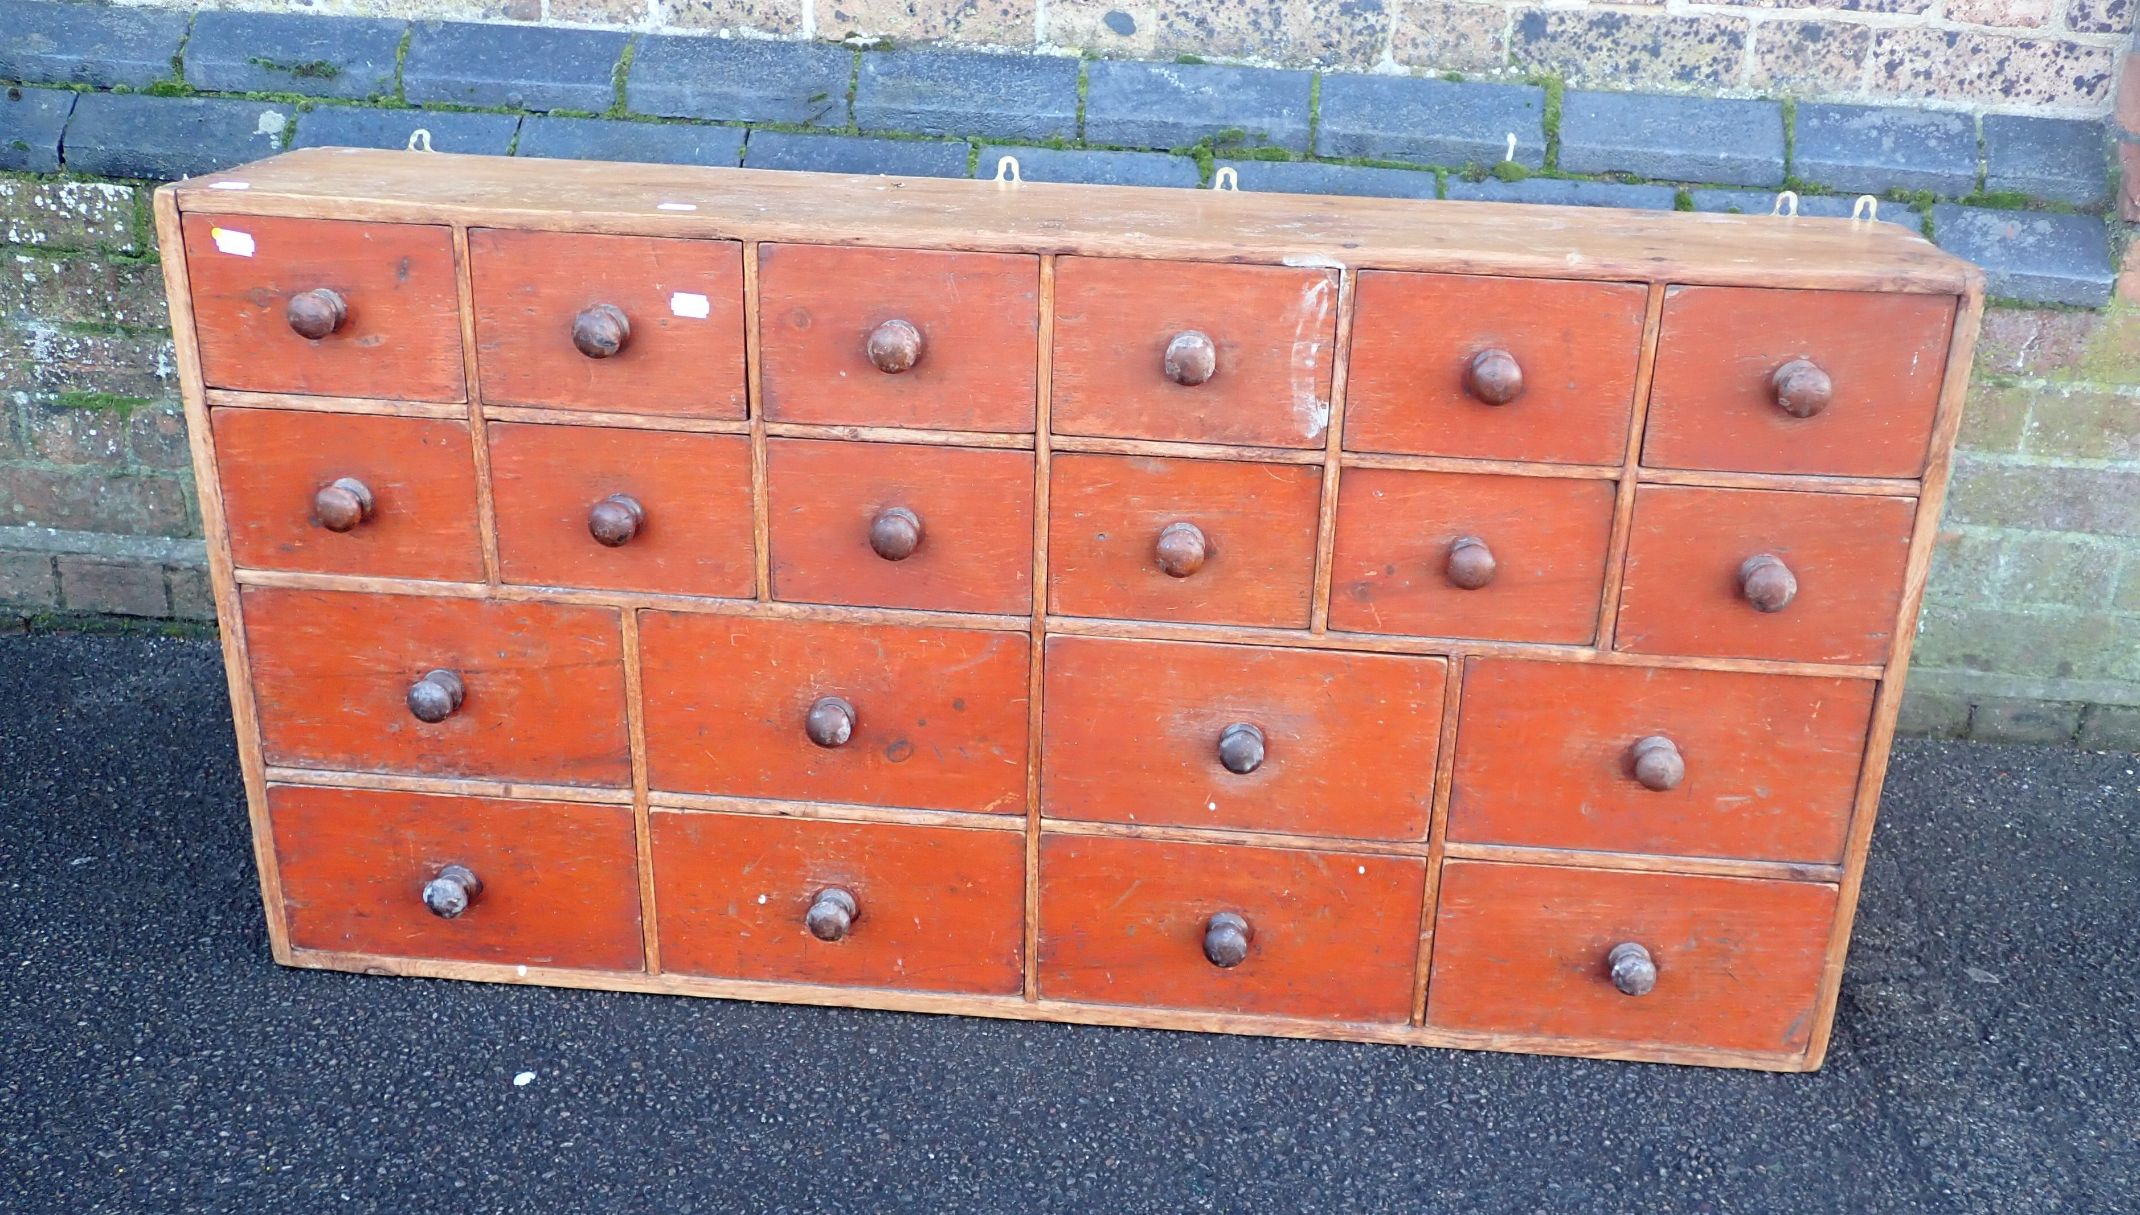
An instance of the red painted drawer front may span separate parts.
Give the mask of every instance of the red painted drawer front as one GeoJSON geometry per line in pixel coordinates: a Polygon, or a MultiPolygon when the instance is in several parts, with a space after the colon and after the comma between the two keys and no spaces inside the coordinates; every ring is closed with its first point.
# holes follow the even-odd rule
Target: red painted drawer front
{"type": "Polygon", "coordinates": [[[766,415],[771,421],[1011,432],[1032,431],[1037,410],[1038,258],[1023,255],[765,244],[761,246],[762,390],[766,415]],[[907,371],[881,372],[867,354],[871,333],[891,321],[905,321],[922,335],[921,357],[907,371]]]}
{"type": "Polygon", "coordinates": [[[1723,657],[1874,664],[1886,659],[1901,598],[1915,500],[1800,492],[1647,486],[1638,488],[1615,646],[1626,651],[1723,657]],[[1780,612],[1758,612],[1744,595],[1740,572],[1749,558],[1765,553],[1781,557],[1796,579],[1797,594],[1780,612]]]}
{"type": "Polygon", "coordinates": [[[1345,446],[1351,450],[1601,465],[1621,463],[1625,456],[1647,293],[1641,285],[1370,271],[1360,273],[1347,390],[1345,446]],[[1477,355],[1496,348],[1514,357],[1521,376],[1521,394],[1501,404],[1489,404],[1467,390],[1467,373],[1477,355]]]}
{"type": "Polygon", "coordinates": [[[1873,681],[1578,664],[1472,659],[1465,680],[1448,826],[1451,840],[1575,849],[1840,864],[1876,690],[1873,681]],[[1672,786],[1667,770],[1645,770],[1658,789],[1637,779],[1633,744],[1650,737],[1668,738],[1681,763],[1679,782],[1672,786]]]}
{"type": "Polygon", "coordinates": [[[292,411],[218,408],[210,414],[217,452],[217,470],[235,564],[248,568],[478,582],[485,578],[479,536],[475,467],[467,425],[457,421],[292,411]],[[346,477],[359,481],[372,496],[372,514],[346,532],[334,532],[322,525],[314,507],[316,494],[346,477]]]}
{"type": "Polygon", "coordinates": [[[1410,1015],[1424,886],[1424,861],[1411,858],[1049,834],[1041,841],[1038,982],[1042,998],[1362,1022],[1403,1023],[1410,1015]],[[1208,922],[1222,912],[1246,919],[1250,940],[1245,960],[1230,968],[1216,967],[1204,953],[1208,922]]]}
{"type": "Polygon", "coordinates": [[[1009,995],[1023,989],[1024,835],[1018,832],[657,810],[652,816],[655,884],[663,968],[671,973],[802,983],[1009,995]],[[828,888],[847,892],[856,910],[844,937],[820,940],[806,925],[812,906],[828,888]]]}
{"type": "Polygon", "coordinates": [[[1051,461],[1050,514],[1050,610],[1065,615],[1305,628],[1309,616],[1321,470],[1312,466],[1063,453],[1051,461]],[[1176,522],[1194,524],[1205,538],[1208,553],[1201,568],[1184,578],[1163,571],[1154,551],[1162,532],[1176,522]]]}
{"type": "Polygon", "coordinates": [[[1924,471],[1956,308],[1954,297],[1757,288],[1673,287],[1667,293],[1642,459],[1652,467],[1914,478],[1924,471]],[[1809,359],[1831,379],[1832,401],[1812,417],[1794,417],[1776,404],[1774,378],[1779,367],[1798,359],[1809,359]]]}
{"type": "Polygon", "coordinates": [[[1021,633],[645,612],[641,617],[648,760],[652,786],[664,790],[753,798],[860,803],[973,812],[1021,813],[1025,810],[1029,638],[1021,633]],[[844,699],[853,710],[852,736],[843,746],[819,747],[804,730],[814,705],[823,698],[844,699]]]}
{"type": "Polygon", "coordinates": [[[1031,612],[1034,456],[1031,452],[912,445],[776,439],[767,443],[772,590],[780,600],[981,613],[1026,614],[1031,612]],[[906,509],[921,526],[921,544],[901,559],[889,560],[872,548],[872,525],[881,512],[906,509]]]}
{"type": "Polygon", "coordinates": [[[633,817],[630,806],[507,800],[295,786],[270,786],[268,799],[292,944],[301,949],[613,971],[644,969],[633,817]],[[445,920],[427,910],[423,887],[453,864],[471,870],[482,886],[461,915],[445,920]]]}
{"type": "Polygon", "coordinates": [[[1342,473],[1332,571],[1330,626],[1342,631],[1589,644],[1596,633],[1616,490],[1615,482],[1355,468],[1342,473]],[[1483,542],[1493,562],[1491,579],[1469,590],[1451,579],[1451,546],[1467,536],[1483,542]]]}
{"type": "Polygon", "coordinates": [[[1446,664],[1439,659],[1155,641],[1055,637],[1046,642],[1042,812],[1059,818],[1383,839],[1424,839],[1431,800],[1446,664]],[[1219,739],[1235,725],[1253,726],[1263,738],[1263,759],[1251,771],[1237,774],[1220,760],[1219,739]]]}
{"type": "Polygon", "coordinates": [[[1051,425],[1055,433],[1299,448],[1322,448],[1329,418],[1338,275],[1329,270],[1069,257],[1057,261],[1051,425]],[[1209,379],[1186,385],[1168,376],[1165,367],[1170,343],[1191,332],[1204,335],[1215,358],[1209,379]]]}
{"type": "Polygon", "coordinates": [[[456,278],[450,233],[446,227],[252,216],[216,216],[194,213],[181,219],[203,377],[208,387],[267,392],[452,402],[466,400],[456,278]],[[346,312],[340,328],[319,339],[302,338],[288,323],[290,297],[323,289],[339,294],[346,312]]]}
{"type": "Polygon", "coordinates": [[[405,596],[251,588],[243,593],[244,622],[256,689],[263,749],[269,764],[615,787],[629,786],[620,623],[615,609],[405,596]],[[409,687],[437,668],[458,672],[465,697],[459,709],[435,725],[418,720],[408,706],[409,687]]]}
{"type": "Polygon", "coordinates": [[[502,580],[524,584],[747,598],[756,594],[750,445],[743,436],[538,424],[491,423],[488,431],[502,580]],[[590,530],[590,515],[597,505],[621,493],[639,506],[642,521],[627,541],[614,547],[598,542],[590,530]]]}
{"type": "Polygon", "coordinates": [[[486,404],[560,407],[625,413],[739,419],[745,416],[741,247],[735,242],[474,228],[469,234],[479,372],[486,404]],[[575,318],[603,304],[623,313],[627,335],[621,350],[609,357],[591,358],[574,345],[575,318]]]}
{"type": "Polygon", "coordinates": [[[1699,1047],[1749,1052],[1800,1053],[1807,1045],[1838,891],[1828,884],[1594,870],[1450,860],[1441,872],[1426,1023],[1436,1029],[1557,1038],[1586,1043],[1699,1047]],[[1623,995],[1611,979],[1609,955],[1623,941],[1647,948],[1655,969],[1655,986],[1647,995],[1623,995]]]}

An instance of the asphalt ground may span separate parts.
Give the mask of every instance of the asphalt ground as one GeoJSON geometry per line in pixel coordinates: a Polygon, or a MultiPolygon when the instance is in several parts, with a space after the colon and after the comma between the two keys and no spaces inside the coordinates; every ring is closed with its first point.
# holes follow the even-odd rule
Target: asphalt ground
{"type": "Polygon", "coordinates": [[[218,652],[206,640],[32,633],[0,640],[0,1214],[104,1212],[954,1212],[2122,1212],[2140,1207],[2140,756],[2053,749],[1905,742],[1893,763],[1830,1061],[1817,1075],[1790,1075],[1024,1023],[331,974],[277,968],[263,934],[218,652]]]}

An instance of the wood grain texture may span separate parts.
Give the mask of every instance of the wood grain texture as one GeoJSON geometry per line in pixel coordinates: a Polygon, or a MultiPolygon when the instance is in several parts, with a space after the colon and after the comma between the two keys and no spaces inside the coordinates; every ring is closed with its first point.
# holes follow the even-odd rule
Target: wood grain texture
{"type": "Polygon", "coordinates": [[[781,600],[1000,614],[1030,613],[1033,605],[1033,457],[1026,452],[896,444],[773,439],[767,443],[771,594],[781,600]],[[923,541],[909,556],[895,561],[880,556],[869,543],[873,518],[886,509],[909,509],[921,523],[923,541]]]}
{"type": "Polygon", "coordinates": [[[992,432],[1030,432],[1035,427],[1038,261],[1030,256],[889,249],[844,249],[821,245],[765,244],[760,246],[762,405],[768,421],[921,427],[992,432]],[[904,320],[920,331],[925,345],[912,369],[889,375],[873,366],[865,351],[871,331],[891,320],[904,320]]]}
{"type": "Polygon", "coordinates": [[[1024,839],[1016,833],[883,823],[867,824],[664,810],[653,814],[656,902],[662,913],[662,955],[673,972],[749,979],[917,990],[1009,994],[1022,987],[1024,839]],[[827,887],[852,893],[859,908],[848,936],[838,941],[820,941],[804,926],[808,908],[827,887]]]}
{"type": "Polygon", "coordinates": [[[1587,644],[1594,639],[1615,500],[1614,482],[1591,479],[1559,479],[1359,468],[1347,471],[1341,488],[1332,561],[1330,627],[1343,631],[1471,637],[1496,640],[1587,644]],[[1465,536],[1484,541],[1495,562],[1491,582],[1470,590],[1449,578],[1451,544],[1465,536]]]}
{"type": "Polygon", "coordinates": [[[1678,287],[1668,289],[1643,454],[1643,464],[1671,468],[1895,478],[1912,478],[1923,472],[1956,311],[1956,299],[1762,288],[1678,287]],[[1833,379],[1834,401],[1813,417],[1797,418],[1777,407],[1772,379],[1778,368],[1795,359],[1809,359],[1833,379]]]}
{"type": "Polygon", "coordinates": [[[1536,847],[1840,864],[1876,685],[1870,681],[1473,659],[1469,662],[1448,828],[1450,840],[1536,847]],[[1630,750],[1638,738],[1668,737],[1684,758],[1684,777],[1675,788],[1654,791],[1636,780],[1630,750]]]}
{"type": "Polygon", "coordinates": [[[204,382],[227,389],[448,402],[466,400],[451,236],[444,227],[190,213],[181,222],[204,382]],[[323,288],[337,292],[347,304],[347,319],[338,331],[311,341],[292,332],[285,313],[290,296],[323,288]]]}
{"type": "Polygon", "coordinates": [[[740,420],[745,416],[741,255],[738,243],[473,228],[469,231],[477,356],[485,404],[560,407],[612,412],[740,420]],[[574,318],[582,311],[606,303],[626,316],[630,335],[619,353],[591,359],[573,345],[574,318]]]}
{"type": "Polygon", "coordinates": [[[741,598],[755,595],[750,453],[746,437],[593,427],[490,423],[488,429],[501,578],[523,584],[741,598]],[[589,532],[589,514],[595,504],[614,494],[627,494],[643,508],[645,520],[631,540],[615,548],[602,545],[589,532]]]}
{"type": "Polygon", "coordinates": [[[1290,448],[1321,448],[1329,419],[1338,275],[1331,270],[1063,257],[1057,269],[1052,425],[1056,433],[1290,448]],[[1168,378],[1162,366],[1171,340],[1189,330],[1207,335],[1216,348],[1216,371],[1208,381],[1188,386],[1168,378]]]}
{"type": "Polygon", "coordinates": [[[1535,280],[1365,271],[1360,277],[1348,386],[1347,450],[1599,465],[1618,463],[1627,440],[1646,292],[1637,284],[1535,280]],[[1509,352],[1523,371],[1522,394],[1505,404],[1489,405],[1467,393],[1463,377],[1472,357],[1490,348],[1509,352]]]}
{"type": "Polygon", "coordinates": [[[650,780],[655,789],[745,797],[862,803],[1015,815],[1025,812],[1029,640],[1025,633],[713,617],[648,611],[641,616],[650,780]],[[855,708],[852,741],[832,749],[811,743],[803,727],[812,705],[822,697],[842,697],[855,708]]]}
{"type": "Polygon", "coordinates": [[[1430,1028],[1580,1039],[1588,1043],[1698,1047],[1740,1052],[1803,1052],[1809,1041],[1822,955],[1836,903],[1836,887],[1825,884],[1622,872],[1450,860],[1443,865],[1426,1021],[1430,1028]],[[1626,996],[1612,985],[1606,959],[1613,946],[1626,940],[1644,945],[1655,960],[1657,986],[1645,996],[1626,996]]]}
{"type": "Polygon", "coordinates": [[[1174,843],[1049,833],[1042,836],[1040,862],[1039,992],[1047,999],[1318,1018],[1335,1021],[1404,1023],[1409,1017],[1413,962],[1425,867],[1421,859],[1238,846],[1174,843]],[[1229,970],[1213,966],[1203,953],[1207,921],[1221,911],[1240,914],[1253,934],[1247,959],[1229,970]]]}
{"type": "Polygon", "coordinates": [[[1430,805],[1446,664],[1437,659],[1057,636],[1046,643],[1042,811],[1056,818],[1393,840],[1424,839],[1430,805]],[[1237,722],[1256,726],[1266,741],[1266,756],[1254,771],[1239,775],[1222,765],[1217,748],[1221,733],[1237,722]]]}
{"type": "Polygon", "coordinates": [[[620,787],[630,783],[618,612],[614,609],[424,597],[250,588],[242,596],[265,756],[273,764],[620,787]],[[466,698],[459,710],[435,725],[416,720],[407,704],[409,686],[433,669],[453,669],[465,681],[466,698]]]}
{"type": "Polygon", "coordinates": [[[268,794],[292,940],[298,947],[388,955],[616,970],[640,970],[642,953],[632,814],[629,806],[501,800],[317,787],[272,786],[268,794]],[[461,916],[448,920],[432,914],[421,899],[424,886],[450,864],[473,870],[483,887],[461,916]]]}
{"type": "Polygon", "coordinates": [[[1637,493],[1615,639],[1620,650],[1844,663],[1879,663],[1889,654],[1910,551],[1914,500],[1809,493],[1644,486],[1637,493]],[[1797,579],[1798,595],[1782,612],[1756,611],[1741,593],[1738,570],[1747,558],[1765,553],[1781,556],[1797,579]]]}

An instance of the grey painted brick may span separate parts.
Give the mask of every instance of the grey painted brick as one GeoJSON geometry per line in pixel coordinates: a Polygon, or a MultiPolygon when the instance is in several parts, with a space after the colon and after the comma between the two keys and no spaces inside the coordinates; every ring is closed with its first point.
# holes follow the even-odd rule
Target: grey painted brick
{"type": "Polygon", "coordinates": [[[1677,191],[1664,186],[1582,181],[1535,177],[1515,182],[1505,182],[1494,179],[1477,182],[1451,179],[1446,197],[1453,200],[1513,202],[1568,206],[1611,207],[1650,210],[1673,210],[1677,191]]]}
{"type": "Polygon", "coordinates": [[[403,91],[409,102],[539,110],[568,109],[595,112],[608,110],[615,98],[615,70],[630,36],[620,33],[523,25],[423,22],[415,25],[403,67],[403,91]]]}
{"type": "Polygon", "coordinates": [[[69,170],[108,176],[170,180],[209,172],[268,156],[279,150],[292,113],[287,106],[232,99],[93,93],[79,96],[65,134],[62,159],[69,170]]]}
{"type": "Polygon", "coordinates": [[[2082,719],[2078,743],[2082,747],[2094,750],[2140,752],[2140,706],[2096,704],[2088,707],[2082,719]]]}
{"type": "Polygon", "coordinates": [[[860,129],[943,135],[970,135],[1029,140],[1075,137],[1078,61],[1062,57],[943,51],[893,51],[862,54],[854,101],[855,120],[860,129]]]}
{"type": "Polygon", "coordinates": [[[2070,744],[2080,727],[2080,704],[1985,698],[1976,702],[1971,716],[1970,737],[1980,741],[2049,744],[2070,744]]]}
{"type": "Polygon", "coordinates": [[[336,146],[396,149],[405,148],[414,129],[429,130],[435,151],[480,154],[505,154],[511,147],[521,119],[518,115],[405,109],[381,109],[339,106],[321,106],[303,111],[297,118],[293,147],[336,146]]]}
{"type": "Polygon", "coordinates": [[[1308,116],[1312,77],[1309,72],[1228,66],[1099,60],[1088,63],[1084,135],[1087,142],[1149,148],[1177,148],[1238,131],[1240,144],[1283,147],[1306,152],[1309,133],[1308,116]]]}
{"type": "Polygon", "coordinates": [[[28,89],[0,92],[0,169],[16,171],[53,172],[59,168],[62,134],[76,98],[72,90],[28,89]]]}
{"type": "Polygon", "coordinates": [[[51,609],[59,603],[53,556],[43,553],[23,553],[0,550],[0,604],[13,608],[51,609]]]}
{"type": "Polygon", "coordinates": [[[45,83],[141,87],[175,77],[173,62],[185,34],[190,14],[176,10],[14,0],[0,0],[0,79],[32,84],[45,83]]]}
{"type": "Polygon", "coordinates": [[[1987,115],[1983,123],[1987,169],[1985,187],[1989,192],[2016,191],[2036,197],[2090,206],[2101,204],[2109,198],[2109,170],[2105,127],[2101,122],[2009,115],[1987,115]]]}
{"type": "Polygon", "coordinates": [[[1428,199],[1437,198],[1437,181],[1434,173],[1417,170],[1296,162],[1241,161],[1224,163],[1224,167],[1233,167],[1238,175],[1240,189],[1264,192],[1428,199]]]}
{"type": "Polygon", "coordinates": [[[1968,698],[1958,694],[1912,687],[1906,691],[1901,704],[1897,728],[1898,732],[1909,736],[1953,739],[1967,737],[1971,707],[1968,698]]]}
{"type": "Polygon", "coordinates": [[[1452,82],[1418,77],[1332,73],[1322,77],[1316,152],[1325,156],[1358,157],[1454,167],[1499,162],[1508,155],[1508,135],[1516,136],[1515,160],[1532,168],[1543,167],[1546,144],[1543,125],[1544,91],[1534,86],[1452,82]]]}
{"type": "Polygon", "coordinates": [[[532,115],[523,120],[515,155],[533,157],[735,167],[741,160],[746,131],[742,127],[671,123],[654,123],[532,115]]]}
{"type": "Polygon", "coordinates": [[[1951,196],[1966,195],[1975,189],[1978,172],[1978,143],[1975,119],[1967,114],[1904,108],[1806,103],[1796,107],[1793,171],[1797,176],[1838,190],[1877,194],[1892,190],[1928,190],[1951,196]]]}
{"type": "Polygon", "coordinates": [[[56,560],[63,605],[70,611],[150,617],[166,617],[169,606],[162,567],[158,564],[61,554],[56,560]]]}
{"type": "Polygon", "coordinates": [[[640,39],[626,80],[627,106],[632,112],[657,116],[835,126],[846,123],[846,100],[856,53],[843,47],[820,43],[676,36],[648,36],[640,39]]]}
{"type": "Polygon", "coordinates": [[[1936,241],[1943,248],[1980,265],[1988,274],[1988,289],[1993,296],[2033,303],[2052,303],[2099,307],[2109,302],[2115,280],[2107,232],[2101,219],[2087,215],[1997,210],[1940,203],[1932,211],[1936,241]]]}
{"type": "Polygon", "coordinates": [[[183,53],[187,83],[202,89],[226,92],[277,92],[353,100],[394,96],[398,48],[408,25],[401,21],[312,14],[213,10],[199,13],[183,53]]]}
{"type": "Polygon", "coordinates": [[[1785,144],[1780,102],[1735,100],[1688,96],[1570,91],[1564,95],[1560,133],[1560,169],[1581,173],[1626,172],[1645,177],[1688,182],[1754,186],[1779,184],[1783,181],[1785,144]]]}
{"type": "MultiPolygon", "coordinates": [[[[1777,196],[1774,192],[1746,190],[1691,190],[1690,195],[1696,211],[1746,214],[1765,216],[1772,214],[1777,196]]],[[[1850,218],[1853,212],[1856,198],[1832,195],[1804,195],[1799,198],[1798,214],[1820,218],[1850,218]]],[[[1876,215],[1880,221],[1898,224],[1922,235],[1923,215],[1915,209],[1888,200],[1877,205],[1876,215]]]]}
{"type": "Polygon", "coordinates": [[[1200,184],[1200,173],[1195,160],[1160,152],[1141,152],[1066,150],[1036,147],[990,146],[981,149],[975,174],[982,178],[994,178],[1002,155],[1017,157],[1023,177],[1028,181],[1195,188],[1200,184]]]}
{"type": "Polygon", "coordinates": [[[753,130],[745,147],[745,167],[902,176],[968,177],[969,144],[960,142],[896,140],[837,135],[796,134],[753,130]]]}

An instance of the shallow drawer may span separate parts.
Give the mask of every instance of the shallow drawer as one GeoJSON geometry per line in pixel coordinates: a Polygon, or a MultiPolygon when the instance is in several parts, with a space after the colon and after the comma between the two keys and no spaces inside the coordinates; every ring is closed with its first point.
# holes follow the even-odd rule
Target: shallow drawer
{"type": "Polygon", "coordinates": [[[291,941],[299,949],[601,970],[641,970],[643,957],[633,817],[630,806],[509,800],[297,786],[270,786],[268,802],[291,941]]]}
{"type": "Polygon", "coordinates": [[[1024,633],[645,612],[640,621],[650,783],[659,790],[751,798],[856,803],[974,812],[1021,813],[1025,810],[1030,641],[1024,633]]]}
{"type": "Polygon", "coordinates": [[[775,598],[790,601],[1024,615],[1031,612],[1034,456],[1032,452],[875,443],[773,439],[767,445],[772,590],[775,598]]]}
{"type": "Polygon", "coordinates": [[[1451,840],[1557,848],[1840,864],[1877,684],[1864,680],[1484,659],[1472,659],[1465,675],[1448,829],[1451,840]]]}
{"type": "Polygon", "coordinates": [[[1329,270],[1063,257],[1056,266],[1051,426],[1055,433],[1282,447],[1322,448],[1329,418],[1338,274],[1329,270]]]}
{"type": "Polygon", "coordinates": [[[1359,274],[1347,391],[1345,445],[1349,450],[1602,465],[1624,461],[1647,293],[1640,285],[1369,271],[1359,274]]]}
{"type": "Polygon", "coordinates": [[[266,392],[451,402],[466,400],[453,245],[446,227],[382,223],[188,214],[181,221],[203,377],[208,387],[266,392]]]}
{"type": "Polygon", "coordinates": [[[1056,637],[1046,642],[1042,812],[1058,818],[1382,839],[1424,839],[1431,802],[1446,668],[1442,659],[1257,648],[1195,643],[1056,637]]]}
{"type": "Polygon", "coordinates": [[[271,764],[613,787],[630,785],[619,619],[614,609],[353,593],[250,588],[243,594],[243,612],[265,760],[271,764]]]}
{"type": "Polygon", "coordinates": [[[1322,470],[1313,466],[1063,453],[1050,463],[1050,610],[1059,614],[1297,628],[1308,624],[1322,470]]]}
{"type": "Polygon", "coordinates": [[[760,247],[763,401],[771,421],[1007,432],[1032,431],[1037,411],[1038,258],[1024,255],[766,244],[760,247]]]}
{"type": "Polygon", "coordinates": [[[1020,832],[657,810],[651,815],[654,877],[663,969],[670,972],[752,980],[1015,995],[1023,981],[1024,835],[1020,832]]]}
{"type": "Polygon", "coordinates": [[[1342,473],[1332,567],[1330,626],[1343,631],[1585,644],[1595,638],[1616,493],[1616,482],[1353,468],[1342,473]]]}
{"type": "Polygon", "coordinates": [[[1624,651],[1744,658],[1874,664],[1886,659],[1902,594],[1915,499],[1797,492],[1646,486],[1637,491],[1615,646],[1624,651]]]}
{"type": "Polygon", "coordinates": [[[734,242],[474,228],[469,234],[479,375],[485,404],[560,407],[623,413],[739,419],[745,416],[742,272],[740,246],[734,242]]]}
{"type": "Polygon", "coordinates": [[[1564,1039],[1582,1044],[1694,1047],[1764,1053],[1801,1052],[1807,1047],[1838,892],[1828,884],[1579,869],[1450,860],[1441,872],[1426,1020],[1435,1029],[1564,1039]]]}
{"type": "Polygon", "coordinates": [[[1667,294],[1643,446],[1643,462],[1652,467],[1914,478],[1924,471],[1956,308],[1953,297],[1756,288],[1674,287],[1667,294]]]}
{"type": "Polygon", "coordinates": [[[247,568],[479,582],[484,576],[478,524],[475,466],[467,424],[458,421],[276,410],[218,408],[211,412],[218,477],[235,563],[247,568]]]}
{"type": "Polygon", "coordinates": [[[1425,866],[1420,859],[1050,834],[1041,839],[1038,983],[1042,998],[1361,1022],[1403,1023],[1411,1013],[1425,866]]]}
{"type": "Polygon", "coordinates": [[[536,424],[492,423],[488,431],[501,577],[511,583],[747,598],[755,595],[754,531],[749,440],[741,436],[536,424]]]}

